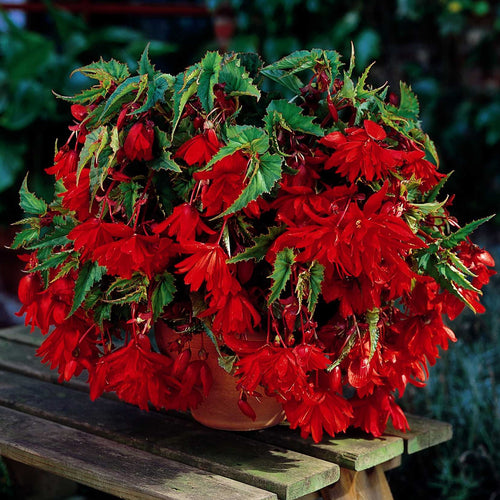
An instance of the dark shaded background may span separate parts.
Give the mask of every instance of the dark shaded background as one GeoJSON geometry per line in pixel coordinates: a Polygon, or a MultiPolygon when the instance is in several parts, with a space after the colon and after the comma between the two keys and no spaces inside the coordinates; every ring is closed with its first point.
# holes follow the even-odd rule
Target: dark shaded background
{"type": "MultiPolygon", "coordinates": [[[[65,138],[69,112],[67,104],[52,97],[51,90],[66,96],[89,84],[77,75],[69,79],[71,71],[100,57],[115,57],[133,66],[147,42],[151,41],[150,55],[158,67],[174,74],[201,58],[206,49],[257,51],[269,63],[295,50],[315,47],[338,50],[348,62],[353,41],[359,69],[376,60],[369,81],[374,85],[388,84],[397,93],[400,79],[408,82],[420,97],[422,125],[436,143],[443,172],[454,172],[445,190],[456,195],[452,210],[461,224],[498,212],[500,195],[500,38],[500,5],[492,0],[379,0],[375,2],[356,0],[215,0],[183,2],[64,1],[66,7],[72,9],[87,5],[88,10],[78,15],[50,8],[28,13],[18,27],[0,17],[0,223],[1,245],[8,245],[13,231],[8,225],[20,218],[17,190],[28,169],[31,187],[50,198],[50,185],[44,180],[43,169],[51,164],[56,137],[65,138]],[[106,5],[116,12],[91,12],[106,5]],[[164,8],[162,14],[152,14],[150,8],[164,8]],[[123,12],[132,5],[134,12],[123,12]]],[[[488,286],[483,300],[489,311],[482,316],[466,315],[452,326],[460,339],[432,370],[426,390],[407,390],[403,407],[412,412],[453,422],[455,433],[453,441],[407,459],[403,466],[388,475],[396,498],[413,499],[500,499],[500,359],[498,345],[500,337],[500,283],[498,277],[488,286]]],[[[2,248],[0,252],[0,324],[10,324],[14,319],[16,282],[19,272],[16,257],[2,248]]],[[[500,261],[499,216],[479,231],[475,239],[500,261]]]]}

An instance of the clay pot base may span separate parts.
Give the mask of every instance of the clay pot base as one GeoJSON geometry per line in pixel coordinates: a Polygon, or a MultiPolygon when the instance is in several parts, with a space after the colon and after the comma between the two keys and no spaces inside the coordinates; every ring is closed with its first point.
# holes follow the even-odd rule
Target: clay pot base
{"type": "MultiPolygon", "coordinates": [[[[249,397],[248,402],[256,414],[256,421],[251,419],[241,412],[238,406],[239,392],[236,388],[236,379],[219,366],[217,359],[217,353],[212,343],[209,341],[204,343],[204,348],[208,354],[207,362],[211,370],[213,378],[213,385],[207,398],[195,409],[190,410],[193,418],[205,426],[216,429],[234,431],[248,431],[261,429],[279,424],[284,420],[284,412],[281,404],[274,398],[265,396],[263,388],[257,388],[263,396],[258,399],[249,397]]],[[[199,346],[198,340],[194,338],[191,346],[194,353],[199,346]]]]}

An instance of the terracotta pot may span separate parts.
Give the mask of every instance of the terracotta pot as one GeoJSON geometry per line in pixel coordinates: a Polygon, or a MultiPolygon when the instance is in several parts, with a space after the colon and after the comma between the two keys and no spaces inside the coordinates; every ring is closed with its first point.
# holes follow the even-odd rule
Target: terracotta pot
{"type": "MultiPolygon", "coordinates": [[[[242,413],[238,406],[239,392],[236,388],[236,379],[218,365],[218,355],[212,342],[205,337],[203,346],[208,355],[207,361],[213,376],[213,385],[208,396],[196,409],[191,411],[193,418],[205,426],[221,430],[244,431],[257,430],[276,425],[283,421],[284,413],[281,405],[273,398],[264,395],[264,390],[259,391],[263,396],[258,400],[254,398],[249,398],[249,402],[256,414],[256,420],[252,419],[242,413]]],[[[195,357],[201,346],[201,335],[195,335],[191,344],[192,353],[195,357]]]]}

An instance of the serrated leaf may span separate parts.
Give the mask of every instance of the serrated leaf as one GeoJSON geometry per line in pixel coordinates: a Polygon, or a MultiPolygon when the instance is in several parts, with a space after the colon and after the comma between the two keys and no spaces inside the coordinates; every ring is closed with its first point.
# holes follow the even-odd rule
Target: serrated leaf
{"type": "Polygon", "coordinates": [[[111,115],[120,111],[123,104],[125,103],[134,101],[140,88],[141,76],[136,76],[128,78],[119,85],[116,88],[109,98],[107,99],[104,107],[99,117],[99,121],[102,122],[111,115]]]}
{"type": "Polygon", "coordinates": [[[110,286],[106,292],[106,296],[105,303],[120,305],[132,303],[137,303],[147,301],[147,286],[149,283],[148,277],[136,273],[131,279],[119,278],[118,276],[110,286]]]}
{"type": "Polygon", "coordinates": [[[443,290],[446,290],[463,302],[474,312],[476,312],[474,307],[465,297],[458,288],[459,284],[457,284],[456,280],[463,283],[465,279],[465,288],[470,290],[477,291],[466,279],[464,275],[457,269],[449,269],[449,263],[438,261],[437,255],[433,254],[428,254],[429,257],[419,260],[419,265],[423,267],[426,273],[434,279],[443,290]]]}
{"type": "Polygon", "coordinates": [[[199,69],[192,67],[177,76],[173,85],[174,89],[173,98],[173,102],[174,114],[172,122],[172,138],[182,115],[184,108],[188,101],[196,92],[198,88],[198,82],[195,80],[199,73],[199,69]]]}
{"type": "Polygon", "coordinates": [[[139,192],[142,188],[141,184],[134,182],[129,182],[127,183],[120,183],[118,187],[122,195],[121,200],[125,209],[127,217],[130,219],[134,213],[135,205],[139,197],[139,192]]]}
{"type": "Polygon", "coordinates": [[[324,266],[315,261],[311,266],[309,270],[309,292],[307,304],[308,310],[313,314],[316,305],[321,292],[322,284],[324,277],[324,266]]]}
{"type": "MultiPolygon", "coordinates": [[[[324,51],[320,49],[312,49],[310,50],[302,50],[296,51],[275,62],[265,67],[263,71],[270,69],[287,71],[290,75],[308,69],[313,69],[325,55],[324,51]]],[[[329,51],[330,56],[335,51],[329,51]]]]}
{"type": "Polygon", "coordinates": [[[214,99],[213,87],[218,81],[219,74],[221,69],[222,57],[218,52],[212,51],[206,53],[200,64],[201,68],[201,73],[198,79],[198,89],[197,93],[201,103],[205,111],[209,112],[213,109],[214,99]]]}
{"type": "Polygon", "coordinates": [[[254,85],[252,80],[244,67],[241,66],[239,59],[233,59],[225,64],[222,68],[219,75],[219,81],[226,84],[224,91],[230,96],[237,96],[246,95],[255,97],[259,99],[261,94],[257,86],[254,85]]]}
{"type": "Polygon", "coordinates": [[[457,268],[450,263],[446,263],[438,267],[438,270],[444,277],[455,285],[467,290],[479,292],[480,290],[473,286],[467,279],[464,274],[457,268]]]}
{"type": "Polygon", "coordinates": [[[227,260],[227,263],[234,263],[255,259],[257,262],[263,259],[278,236],[282,234],[286,230],[286,226],[277,226],[269,228],[268,234],[261,235],[255,238],[255,244],[244,251],[227,260]]]}
{"type": "Polygon", "coordinates": [[[453,173],[454,172],[450,172],[438,182],[434,188],[427,193],[426,198],[426,202],[434,202],[439,194],[440,191],[444,185],[448,180],[453,173]]]}
{"type": "Polygon", "coordinates": [[[95,86],[85,90],[74,96],[64,96],[53,92],[56,97],[61,99],[67,102],[75,103],[84,105],[92,103],[99,98],[105,96],[107,92],[107,88],[100,86],[95,86]]]}
{"type": "Polygon", "coordinates": [[[370,347],[369,360],[371,360],[376,350],[378,343],[380,332],[378,327],[378,323],[380,315],[380,310],[376,308],[366,312],[365,317],[368,324],[368,328],[370,339],[370,347]]]}
{"type": "Polygon", "coordinates": [[[140,57],[138,64],[138,71],[139,75],[148,75],[148,78],[153,78],[155,73],[155,69],[151,62],[149,58],[149,48],[150,44],[148,43],[140,57]]]}
{"type": "Polygon", "coordinates": [[[78,72],[90,78],[103,82],[107,86],[112,82],[120,83],[128,77],[129,77],[130,73],[127,65],[119,62],[113,59],[109,61],[104,61],[102,58],[98,61],[77,69],[73,73],[78,72]]]}
{"type": "Polygon", "coordinates": [[[173,275],[167,272],[166,272],[156,278],[158,282],[153,292],[151,297],[153,316],[154,321],[161,316],[164,307],[171,303],[173,300],[176,292],[175,279],[173,275]]]}
{"type": "Polygon", "coordinates": [[[153,107],[159,102],[164,102],[166,92],[173,87],[174,76],[166,74],[161,73],[154,75],[153,79],[148,83],[146,100],[142,106],[132,113],[137,114],[147,111],[153,107]]]}
{"type": "Polygon", "coordinates": [[[48,258],[44,258],[42,263],[35,267],[32,271],[38,271],[45,270],[53,268],[56,268],[67,260],[71,253],[71,251],[65,251],[50,255],[48,258]]]}
{"type": "Polygon", "coordinates": [[[96,156],[97,151],[102,148],[105,143],[108,139],[108,132],[106,126],[102,126],[91,132],[86,136],[84,145],[80,153],[78,165],[77,170],[77,179],[79,179],[82,170],[94,156],[96,156]]]}
{"type": "Polygon", "coordinates": [[[403,117],[412,120],[417,121],[420,110],[419,104],[418,100],[416,96],[413,92],[410,86],[403,82],[400,82],[400,101],[398,109],[398,114],[403,117]]]}
{"type": "Polygon", "coordinates": [[[56,227],[46,233],[33,243],[25,247],[29,250],[33,250],[49,247],[64,246],[71,241],[66,237],[74,226],[68,226],[62,227],[56,227]]]}
{"type": "Polygon", "coordinates": [[[159,156],[152,161],[148,162],[148,166],[157,171],[162,170],[168,170],[176,172],[182,172],[181,168],[174,160],[171,155],[171,151],[162,150],[159,156]]]}
{"type": "Polygon", "coordinates": [[[12,249],[17,249],[25,246],[30,243],[39,239],[40,232],[39,228],[29,228],[21,231],[17,233],[15,237],[11,246],[12,249]]]}
{"type": "Polygon", "coordinates": [[[281,166],[282,162],[282,157],[278,155],[274,155],[267,153],[257,158],[252,158],[250,162],[248,175],[250,177],[247,185],[236,200],[221,216],[229,215],[242,209],[247,206],[250,202],[255,200],[264,193],[269,193],[277,181],[281,178],[282,172],[281,166]]]}
{"type": "Polygon", "coordinates": [[[300,94],[300,88],[303,87],[303,82],[295,75],[286,73],[286,72],[271,68],[270,67],[261,69],[261,74],[273,81],[283,86],[288,89],[295,94],[300,94]]]}
{"type": "Polygon", "coordinates": [[[211,159],[203,169],[204,170],[210,169],[214,164],[224,158],[233,154],[238,151],[243,151],[249,155],[264,154],[269,148],[269,138],[264,129],[248,125],[236,126],[227,127],[226,135],[227,133],[228,144],[222,147],[211,159]]]}
{"type": "Polygon", "coordinates": [[[367,79],[369,72],[375,63],[374,61],[373,63],[368,66],[364,71],[360,78],[358,80],[355,87],[355,93],[358,97],[362,97],[363,98],[373,94],[377,92],[377,90],[368,90],[370,91],[365,90],[366,79],[367,79]]]}
{"type": "Polygon", "coordinates": [[[20,196],[20,205],[24,212],[28,215],[44,215],[47,211],[47,203],[43,200],[37,197],[32,193],[28,190],[27,181],[28,176],[26,175],[23,181],[19,192],[20,196]]]}
{"type": "Polygon", "coordinates": [[[285,288],[291,276],[292,269],[295,259],[293,249],[289,248],[285,248],[277,254],[272,273],[270,277],[272,280],[271,292],[268,301],[268,305],[271,305],[274,301],[278,299],[282,292],[285,288]]]}
{"type": "Polygon", "coordinates": [[[450,249],[455,247],[462,242],[476,229],[481,225],[491,219],[493,215],[472,222],[461,228],[454,233],[448,236],[441,241],[441,246],[444,248],[448,248],[450,249]]]}
{"type": "Polygon", "coordinates": [[[238,361],[238,357],[235,355],[227,355],[223,356],[219,356],[218,359],[218,363],[220,367],[230,374],[233,372],[234,368],[234,364],[238,361]]]}
{"type": "Polygon", "coordinates": [[[329,372],[339,365],[345,359],[352,349],[356,341],[357,337],[353,330],[351,330],[348,338],[338,358],[327,367],[325,371],[329,372]]]}
{"type": "Polygon", "coordinates": [[[75,285],[75,293],[72,307],[68,317],[72,315],[80,306],[84,301],[87,294],[94,284],[98,283],[102,278],[106,272],[106,268],[101,266],[94,262],[87,261],[80,269],[75,285]]]}
{"type": "Polygon", "coordinates": [[[285,100],[273,100],[267,109],[267,114],[264,119],[268,127],[268,133],[270,133],[276,124],[280,123],[289,130],[296,131],[313,135],[320,136],[324,136],[324,131],[319,124],[314,123],[314,117],[310,116],[306,116],[302,114],[302,108],[285,100]]]}

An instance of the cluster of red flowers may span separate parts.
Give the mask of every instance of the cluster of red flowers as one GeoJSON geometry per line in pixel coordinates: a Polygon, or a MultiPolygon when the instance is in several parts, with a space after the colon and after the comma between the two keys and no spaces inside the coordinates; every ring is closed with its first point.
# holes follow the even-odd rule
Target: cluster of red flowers
{"type": "MultiPolygon", "coordinates": [[[[391,417],[396,428],[407,429],[406,418],[394,399],[408,384],[425,385],[428,367],[455,337],[442,317],[456,318],[466,304],[481,313],[480,290],[492,274],[493,258],[468,240],[473,224],[460,229],[445,204],[434,201],[445,178],[432,161],[432,143],[418,128],[414,111],[386,102],[383,93],[353,86],[348,72],[340,81],[336,59],[330,52],[301,52],[295,64],[313,73],[294,104],[283,101],[262,110],[266,128],[237,123],[246,115],[240,96],[251,100],[260,95],[237,55],[226,59],[213,53],[178,77],[163,80],[142,57],[139,80],[114,62],[94,64],[81,70],[100,84],[73,99],[71,137],[56,154],[53,166],[47,169],[63,187],[48,207],[25,189],[20,195],[35,205],[30,232],[21,233],[17,245],[28,249],[27,274],[20,283],[19,296],[27,322],[48,336],[37,353],[66,380],[88,370],[91,399],[109,391],[138,406],[185,410],[197,406],[210,390],[212,378],[203,349],[192,354],[189,340],[208,330],[212,339],[235,355],[234,376],[243,412],[251,416],[252,397],[262,391],[281,402],[291,427],[319,442],[324,430],[332,436],[353,426],[379,437],[391,417]],[[218,82],[203,77],[211,61],[217,68],[218,82]],[[158,320],[165,324],[154,340],[149,336],[158,320]],[[212,86],[200,88],[207,79],[212,86]]],[[[407,103],[415,97],[405,86],[407,103]]],[[[282,62],[272,75],[288,67],[282,62]]]]}

